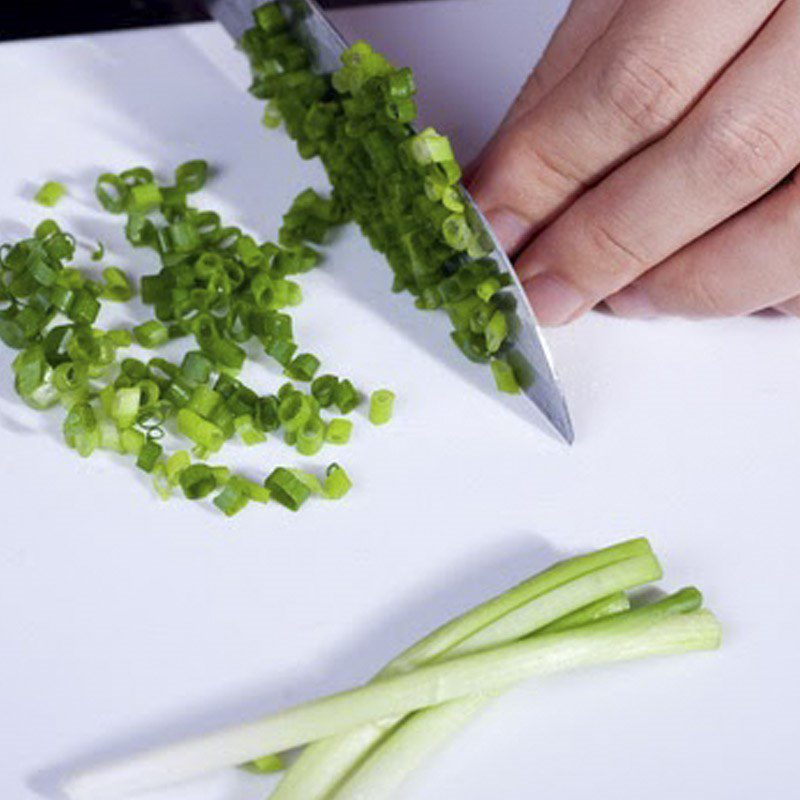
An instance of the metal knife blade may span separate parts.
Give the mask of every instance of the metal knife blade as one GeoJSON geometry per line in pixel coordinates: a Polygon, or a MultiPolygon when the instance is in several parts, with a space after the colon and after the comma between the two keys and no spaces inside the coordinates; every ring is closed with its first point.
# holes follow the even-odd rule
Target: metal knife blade
{"type": "MultiPolygon", "coordinates": [[[[513,267],[485,219],[467,192],[463,190],[465,199],[483,226],[492,246],[491,255],[512,278],[511,289],[516,303],[517,333],[509,358],[523,375],[528,374],[530,380],[522,380],[523,392],[568,443],[574,442],[574,432],[566,401],[553,365],[552,359],[529,302],[513,267]]],[[[314,68],[322,73],[332,72],[341,65],[340,57],[348,44],[314,0],[278,0],[295,31],[312,51],[314,68]]],[[[244,32],[253,25],[252,11],[264,0],[206,0],[209,10],[235,40],[239,40],[244,32]]]]}

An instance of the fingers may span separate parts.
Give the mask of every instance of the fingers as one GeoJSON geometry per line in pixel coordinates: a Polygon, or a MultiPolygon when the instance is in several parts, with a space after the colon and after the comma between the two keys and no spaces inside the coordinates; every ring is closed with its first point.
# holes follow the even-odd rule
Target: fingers
{"type": "Polygon", "coordinates": [[[590,46],[604,33],[623,0],[573,0],[564,18],[556,30],[540,60],[530,75],[502,124],[510,123],[531,109],[568,74],[575,68],[590,46]]]}
{"type": "Polygon", "coordinates": [[[615,314],[626,317],[650,317],[663,314],[696,317],[734,316],[747,314],[776,305],[786,313],[797,314],[800,310],[800,210],[800,185],[793,182],[780,187],[756,204],[720,226],[648,273],[621,292],[606,299],[606,303],[615,314]]]}
{"type": "Polygon", "coordinates": [[[746,45],[780,0],[708,0],[627,0],[612,18],[607,30],[589,49],[573,71],[534,106],[500,131],[469,188],[505,245],[512,253],[589,185],[673,127],[735,55],[746,45]]]}
{"type": "Polygon", "coordinates": [[[787,0],[744,54],[732,65],[682,123],[666,137],[629,161],[594,189],[583,195],[521,255],[517,265],[522,278],[533,276],[526,287],[534,307],[544,324],[559,324],[568,321],[618,290],[760,197],[800,163],[800,5],[800,0],[787,0]],[[764,82],[767,75],[772,76],[766,92],[764,82]]]}
{"type": "Polygon", "coordinates": [[[776,309],[789,316],[800,317],[800,294],[798,296],[790,300],[781,303],[775,306],[776,309]]]}
{"type": "Polygon", "coordinates": [[[624,0],[572,0],[570,7],[552,37],[539,61],[529,76],[492,139],[465,170],[465,182],[471,181],[476,174],[486,154],[501,131],[517,118],[530,110],[576,66],[588,48],[606,29],[613,16],[624,0]]]}

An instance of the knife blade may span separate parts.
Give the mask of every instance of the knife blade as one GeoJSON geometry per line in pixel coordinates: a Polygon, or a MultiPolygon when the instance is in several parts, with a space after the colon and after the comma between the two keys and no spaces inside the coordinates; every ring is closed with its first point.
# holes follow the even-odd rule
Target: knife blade
{"type": "MultiPolygon", "coordinates": [[[[574,431],[565,397],[553,364],[552,358],[527,297],[509,259],[499,244],[488,223],[466,190],[462,188],[464,198],[476,219],[480,221],[491,247],[490,255],[511,278],[510,288],[515,301],[516,336],[508,357],[520,378],[522,392],[568,443],[574,442],[574,431]]],[[[341,65],[340,57],[349,45],[314,0],[278,0],[295,33],[304,41],[312,54],[312,68],[322,73],[332,72],[341,65]]],[[[207,0],[207,7],[212,15],[237,42],[253,24],[252,11],[264,0],[207,0]]]]}

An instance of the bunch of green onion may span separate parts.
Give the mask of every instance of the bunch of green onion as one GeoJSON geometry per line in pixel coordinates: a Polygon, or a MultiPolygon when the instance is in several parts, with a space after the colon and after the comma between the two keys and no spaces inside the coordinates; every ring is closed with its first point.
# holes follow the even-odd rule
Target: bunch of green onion
{"type": "MultiPolygon", "coordinates": [[[[126,214],[125,234],[132,245],[153,247],[162,262],[159,273],[141,277],[141,298],[155,309],[155,317],[128,330],[104,330],[96,326],[103,301],[127,302],[134,292],[124,273],[114,266],[102,269],[102,280],[93,280],[71,265],[76,255],[76,240],[51,219],[40,223],[32,237],[0,247],[0,340],[20,352],[13,364],[16,390],[26,403],[40,411],[60,403],[67,411],[62,430],[67,445],[85,457],[100,449],[133,457],[138,468],[152,475],[156,491],[165,499],[178,487],[187,499],[198,500],[216,492],[213,503],[229,517],[252,501],[265,502],[271,498],[295,511],[313,494],[340,500],[352,486],[344,468],[332,463],[323,477],[283,466],[273,470],[262,484],[202,462],[233,438],[250,447],[266,441],[268,434],[278,434],[302,456],[315,456],[325,444],[342,446],[349,441],[353,425],[347,417],[363,400],[353,383],[330,374],[316,375],[321,361],[310,353],[296,354],[292,322],[284,307],[301,301],[301,287],[284,276],[307,270],[321,258],[306,242],[321,243],[327,231],[340,220],[334,203],[307,189],[292,204],[279,235],[283,245],[259,243],[233,226],[223,226],[218,213],[189,206],[187,196],[203,187],[209,171],[206,162],[195,159],[176,168],[174,185],[159,185],[150,169],[140,167],[99,177],[94,191],[105,210],[126,214]],[[273,394],[259,394],[236,377],[246,358],[241,344],[256,337],[288,378],[309,384],[305,392],[289,380],[273,394]],[[187,351],[179,364],[157,356],[144,360],[117,355],[134,344],[150,350],[190,334],[199,348],[187,351]],[[162,441],[168,428],[192,448],[167,452],[162,441]]],[[[371,396],[369,419],[381,425],[391,417],[394,394],[380,389],[371,396]]],[[[47,183],[35,198],[52,206],[64,192],[47,183]]],[[[106,252],[101,243],[90,256],[101,261],[106,252]]]]}
{"type": "Polygon", "coordinates": [[[410,125],[416,119],[415,85],[411,69],[396,69],[365,42],[357,42],[342,55],[342,67],[330,76],[312,72],[310,52],[292,31],[278,4],[268,3],[254,10],[255,25],[244,33],[240,44],[249,58],[253,75],[251,94],[267,101],[264,123],[271,128],[283,121],[303,158],[320,157],[331,181],[338,222],[350,217],[357,222],[374,248],[385,255],[394,272],[394,291],[409,290],[420,309],[444,308],[453,323],[452,339],[467,357],[478,363],[490,363],[498,389],[515,394],[525,377],[511,356],[517,324],[514,297],[503,290],[511,280],[488,255],[492,249],[480,220],[471,212],[459,186],[461,172],[448,139],[429,128],[416,135],[410,125]]]}
{"type": "Polygon", "coordinates": [[[220,768],[245,764],[249,770],[267,772],[282,768],[279,753],[308,743],[272,795],[272,800],[381,800],[393,795],[412,769],[497,695],[523,681],[579,667],[719,647],[721,626],[711,613],[701,609],[702,595],[694,588],[684,589],[651,604],[631,609],[626,591],[658,579],[662,571],[646,539],[635,539],[583,556],[563,561],[452,620],[397,656],[369,684],[75,775],[66,782],[65,789],[73,800],[100,800],[186,779],[220,768]]]}

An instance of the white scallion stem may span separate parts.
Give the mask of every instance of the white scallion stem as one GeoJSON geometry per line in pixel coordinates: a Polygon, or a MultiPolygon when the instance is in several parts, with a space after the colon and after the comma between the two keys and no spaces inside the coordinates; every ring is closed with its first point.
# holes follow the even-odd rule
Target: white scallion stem
{"type": "MultiPolygon", "coordinates": [[[[436,707],[423,709],[410,715],[369,752],[333,794],[329,795],[330,800],[387,800],[395,795],[407,777],[492,700],[492,696],[473,696],[453,700],[436,707]]],[[[565,617],[548,627],[547,631],[566,630],[622,612],[630,605],[625,594],[605,598],[565,617]]],[[[690,613],[697,610],[703,601],[700,593],[694,589],[686,589],[650,607],[648,613],[651,624],[675,614],[690,613]]]]}
{"type": "Polygon", "coordinates": [[[285,710],[253,721],[148,752],[73,777],[64,788],[71,797],[85,800],[116,796],[174,782],[223,767],[245,763],[267,752],[277,752],[363,725],[474,694],[497,692],[533,677],[589,665],[717,647],[720,641],[720,627],[714,616],[704,611],[672,617],[650,625],[644,608],[573,630],[548,634],[488,651],[449,660],[285,710]]]}
{"type": "MultiPolygon", "coordinates": [[[[384,800],[392,796],[411,773],[495,699],[495,695],[471,695],[411,714],[384,736],[379,745],[371,749],[334,795],[335,800],[384,800]]],[[[627,595],[622,591],[577,610],[546,627],[547,631],[568,630],[628,610],[630,605],[627,595]]],[[[327,739],[322,742],[331,742],[337,739],[327,739]]]]}
{"type": "MultiPolygon", "coordinates": [[[[608,595],[657,580],[661,575],[661,568],[646,539],[639,538],[559,563],[442,626],[393,660],[376,676],[375,680],[405,672],[463,649],[469,651],[471,641],[479,635],[485,646],[509,643],[558,622],[568,615],[608,595]]],[[[339,736],[310,744],[286,773],[271,796],[271,800],[326,800],[367,755],[402,718],[396,717],[339,736]]]]}
{"type": "Polygon", "coordinates": [[[496,697],[492,695],[472,695],[449,701],[432,708],[424,709],[406,717],[386,739],[370,753],[354,773],[333,796],[337,800],[383,800],[393,796],[401,785],[426,759],[443,746],[448,739],[465,726],[496,697]]]}

